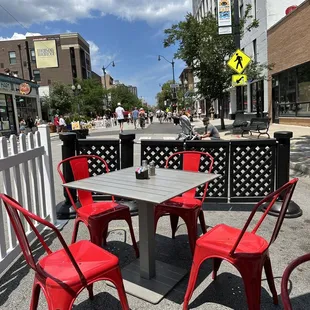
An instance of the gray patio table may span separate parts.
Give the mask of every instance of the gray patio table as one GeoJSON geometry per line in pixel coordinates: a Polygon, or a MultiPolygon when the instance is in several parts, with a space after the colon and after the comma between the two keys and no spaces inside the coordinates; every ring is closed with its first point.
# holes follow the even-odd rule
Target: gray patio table
{"type": "Polygon", "coordinates": [[[187,270],[155,260],[154,208],[155,205],[162,203],[189,190],[219,177],[219,175],[212,174],[169,169],[156,169],[156,175],[144,180],[137,180],[135,174],[135,169],[133,167],[106,174],[92,177],[64,184],[66,187],[102,193],[132,199],[137,201],[139,213],[139,237],[140,259],[133,262],[122,269],[122,275],[126,292],[130,294],[154,304],[158,303],[187,273],[187,270]]]}

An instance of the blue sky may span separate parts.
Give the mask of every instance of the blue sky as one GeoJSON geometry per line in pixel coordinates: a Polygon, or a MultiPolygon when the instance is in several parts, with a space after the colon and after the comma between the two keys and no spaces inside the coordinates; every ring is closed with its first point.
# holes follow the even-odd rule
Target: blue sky
{"type": "MultiPolygon", "coordinates": [[[[90,0],[86,1],[82,0],[27,0],[28,9],[25,11],[20,8],[21,0],[13,0],[3,4],[0,0],[0,39],[4,39],[13,37],[20,38],[28,32],[44,34],[52,34],[70,32],[78,32],[90,43],[93,70],[101,75],[102,65],[107,66],[113,59],[116,65],[113,69],[112,65],[108,70],[115,80],[119,80],[125,84],[138,86],[138,97],[143,96],[149,104],[155,104],[155,95],[160,89],[159,85],[172,78],[172,66],[164,60],[157,62],[158,53],[165,56],[168,60],[172,60],[176,47],[164,49],[163,44],[164,35],[162,30],[181,20],[182,20],[187,12],[191,11],[191,0],[159,0],[155,1],[143,0],[90,0]],[[2,5],[14,18],[10,16],[1,6],[2,5]]],[[[175,71],[177,79],[185,65],[182,61],[176,60],[175,71]]]]}

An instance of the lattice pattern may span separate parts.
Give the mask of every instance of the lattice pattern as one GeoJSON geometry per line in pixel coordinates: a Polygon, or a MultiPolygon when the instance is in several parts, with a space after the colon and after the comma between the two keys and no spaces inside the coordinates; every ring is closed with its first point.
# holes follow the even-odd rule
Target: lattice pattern
{"type": "Polygon", "coordinates": [[[243,144],[232,142],[231,147],[231,198],[244,198],[263,197],[270,193],[274,190],[275,155],[276,149],[276,141],[271,141],[267,143],[260,143],[256,141],[247,141],[247,144],[243,143],[243,144]]]}
{"type": "MultiPolygon", "coordinates": [[[[208,152],[214,159],[214,164],[213,168],[212,173],[220,174],[220,177],[210,182],[208,187],[207,196],[211,199],[213,198],[217,200],[227,200],[228,196],[228,174],[229,152],[229,142],[223,141],[219,142],[207,141],[189,141],[186,145],[186,150],[195,150],[203,152],[208,152]]],[[[203,194],[203,186],[197,192],[198,197],[201,197],[203,194]]],[[[207,171],[209,166],[204,164],[204,168],[199,171],[203,172],[207,171]]]]}
{"type": "MultiPolygon", "coordinates": [[[[77,153],[79,154],[96,155],[102,157],[107,163],[110,171],[119,170],[120,166],[120,155],[119,140],[112,141],[110,140],[106,141],[102,140],[103,141],[85,140],[79,140],[78,142],[77,153]]],[[[97,161],[91,160],[89,167],[90,174],[93,176],[98,175],[104,172],[101,166],[101,163],[99,167],[97,161]]]]}
{"type": "MultiPolygon", "coordinates": [[[[176,152],[183,151],[183,142],[175,142],[177,143],[166,141],[157,141],[151,140],[153,141],[142,141],[141,144],[141,160],[146,160],[150,162],[154,161],[156,167],[159,168],[164,168],[167,160],[169,156],[176,152]]],[[[181,163],[176,160],[174,164],[175,165],[175,169],[181,169],[181,163]]]]}

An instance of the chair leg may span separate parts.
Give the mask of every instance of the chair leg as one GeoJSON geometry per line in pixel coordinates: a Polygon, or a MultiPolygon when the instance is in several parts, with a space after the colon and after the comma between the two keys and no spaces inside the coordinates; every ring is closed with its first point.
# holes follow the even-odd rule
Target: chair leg
{"type": "Polygon", "coordinates": [[[130,309],[128,304],[127,297],[125,292],[122,278],[120,268],[118,267],[109,272],[107,275],[107,276],[110,280],[115,286],[118,292],[119,297],[121,305],[123,310],[128,310],[130,309]]]}
{"type": "Polygon", "coordinates": [[[175,239],[175,235],[177,230],[179,218],[179,216],[172,214],[170,214],[170,221],[172,232],[172,239],[175,239]]]}
{"type": "Polygon", "coordinates": [[[269,287],[273,296],[273,303],[276,305],[278,305],[278,297],[277,292],[275,287],[274,278],[272,270],[271,262],[269,257],[268,257],[265,262],[264,267],[267,280],[269,287]]]}
{"type": "Polygon", "coordinates": [[[183,310],[188,310],[188,305],[193,293],[197,279],[201,263],[207,258],[203,256],[203,249],[197,249],[194,255],[193,260],[192,266],[191,268],[190,275],[186,292],[184,299],[183,306],[183,310]]]}
{"type": "Polygon", "coordinates": [[[187,227],[188,233],[189,242],[193,257],[194,255],[197,237],[197,220],[198,215],[196,212],[192,212],[190,217],[184,218],[183,219],[185,222],[187,227]]]}
{"type": "Polygon", "coordinates": [[[135,237],[131,218],[130,213],[128,210],[128,214],[126,218],[127,219],[125,219],[129,227],[130,232],[133,245],[134,248],[136,253],[136,257],[139,258],[139,251],[135,237]]]}
{"type": "Polygon", "coordinates": [[[76,242],[78,232],[80,221],[77,217],[75,220],[74,228],[72,236],[71,243],[72,244],[76,242]]]}
{"type": "Polygon", "coordinates": [[[212,279],[215,280],[216,280],[218,270],[219,270],[222,260],[223,259],[217,258],[213,258],[213,268],[212,279]]]}
{"type": "Polygon", "coordinates": [[[199,219],[201,227],[201,229],[204,235],[207,231],[206,228],[206,225],[204,215],[203,210],[200,210],[199,215],[199,219]]]}
{"type": "Polygon", "coordinates": [[[87,289],[89,293],[89,299],[92,300],[94,299],[93,288],[93,284],[91,284],[87,286],[87,289]]]}
{"type": "Polygon", "coordinates": [[[36,279],[35,279],[33,284],[32,293],[31,301],[30,306],[30,310],[37,310],[38,304],[40,293],[41,288],[36,279]]]}
{"type": "Polygon", "coordinates": [[[244,266],[239,266],[240,268],[239,270],[241,274],[244,284],[247,299],[248,307],[249,310],[260,310],[261,298],[261,284],[262,268],[251,264],[251,268],[247,268],[246,264],[242,265],[244,266]]]}
{"type": "Polygon", "coordinates": [[[105,246],[107,245],[107,241],[106,241],[108,234],[108,224],[107,222],[106,226],[103,231],[103,237],[102,235],[103,245],[105,246]]]}

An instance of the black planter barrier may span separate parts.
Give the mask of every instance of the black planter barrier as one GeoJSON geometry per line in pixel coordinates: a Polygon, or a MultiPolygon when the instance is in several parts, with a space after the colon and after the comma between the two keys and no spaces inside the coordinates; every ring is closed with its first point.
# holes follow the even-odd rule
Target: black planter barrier
{"type": "MultiPolygon", "coordinates": [[[[222,175],[217,179],[210,182],[206,199],[211,202],[256,202],[284,184],[289,180],[290,148],[290,139],[293,133],[283,132],[278,132],[274,134],[275,139],[224,140],[214,141],[210,140],[198,141],[189,141],[185,143],[181,141],[153,140],[141,140],[141,160],[154,161],[157,168],[164,168],[168,157],[174,153],[185,150],[195,150],[208,152],[215,158],[213,172],[222,175]]],[[[97,139],[80,139],[75,141],[75,137],[64,134],[60,137],[64,143],[63,148],[63,159],[75,154],[92,154],[100,156],[107,162],[111,172],[125,168],[132,167],[134,162],[134,143],[135,135],[120,134],[120,139],[101,140],[97,139]]],[[[299,217],[303,211],[293,202],[288,209],[287,217],[299,217]]],[[[91,175],[97,175],[103,173],[93,164],[89,167],[91,175]]],[[[134,202],[121,201],[131,208],[132,214],[136,214],[136,207],[134,202]]],[[[110,196],[94,193],[94,199],[110,199],[110,196]]],[[[182,162],[173,162],[171,166],[175,169],[181,169],[182,162]]],[[[207,171],[208,166],[202,161],[200,167],[201,172],[207,171]]],[[[276,207],[270,212],[273,216],[278,214],[276,207]]],[[[198,188],[197,197],[201,197],[202,191],[198,188]]],[[[66,196],[65,205],[69,202],[66,196]]],[[[70,171],[66,172],[70,178],[70,171]]]]}

